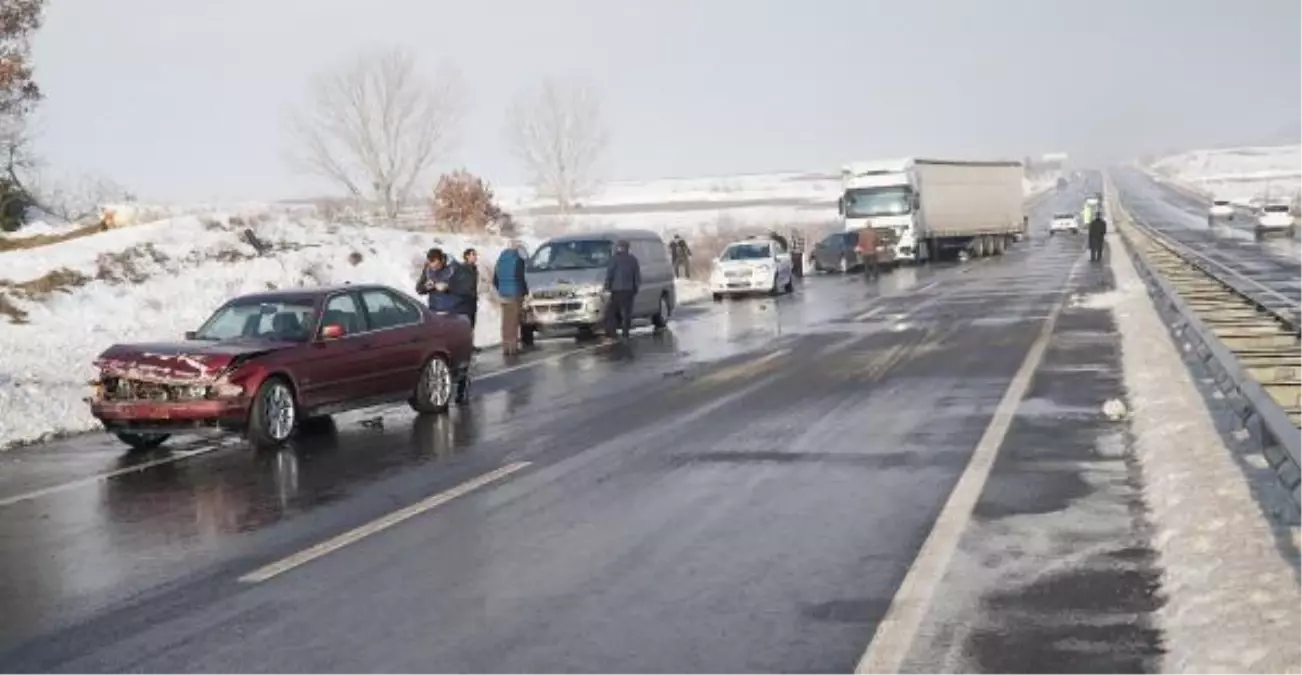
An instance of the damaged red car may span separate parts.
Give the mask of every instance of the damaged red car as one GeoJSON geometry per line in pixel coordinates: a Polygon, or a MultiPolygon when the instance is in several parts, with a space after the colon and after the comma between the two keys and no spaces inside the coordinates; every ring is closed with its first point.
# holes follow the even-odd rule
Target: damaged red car
{"type": "Polygon", "coordinates": [[[473,347],[471,328],[465,318],[435,314],[409,296],[383,285],[348,285],[335,287],[288,290],[240,296],[221,306],[198,330],[187,333],[183,342],[113,345],[94,361],[99,373],[90,402],[92,415],[133,449],[157,448],[173,433],[209,429],[243,433],[254,447],[276,447],[286,442],[301,423],[347,410],[404,401],[421,414],[445,412],[454,398],[466,395],[473,347]]]}

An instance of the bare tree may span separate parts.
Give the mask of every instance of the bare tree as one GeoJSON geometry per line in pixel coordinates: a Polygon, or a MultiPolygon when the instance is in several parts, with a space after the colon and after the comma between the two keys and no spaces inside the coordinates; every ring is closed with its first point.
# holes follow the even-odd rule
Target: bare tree
{"type": "Polygon", "coordinates": [[[458,73],[445,67],[431,79],[421,76],[413,53],[398,49],[362,54],[349,64],[317,75],[312,84],[309,108],[293,114],[293,126],[297,144],[291,160],[298,169],[334,182],[354,198],[380,203],[386,217],[392,220],[417,185],[425,186],[426,174],[452,149],[456,128],[462,116],[463,88],[458,73]]]}
{"type": "Polygon", "coordinates": [[[523,165],[539,195],[556,201],[562,212],[568,213],[578,198],[589,194],[599,186],[599,169],[609,142],[609,135],[604,123],[600,99],[596,92],[585,84],[560,82],[547,77],[535,90],[523,92],[508,110],[506,121],[506,135],[511,152],[523,165]]]}

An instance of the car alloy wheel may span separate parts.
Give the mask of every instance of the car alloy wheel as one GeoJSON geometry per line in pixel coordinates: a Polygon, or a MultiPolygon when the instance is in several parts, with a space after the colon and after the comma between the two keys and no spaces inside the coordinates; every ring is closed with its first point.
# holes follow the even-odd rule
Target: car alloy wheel
{"type": "Polygon", "coordinates": [[[279,382],[272,382],[263,393],[266,425],[266,431],[269,437],[278,442],[288,439],[294,428],[296,414],[293,396],[287,386],[279,382]]]}
{"type": "Polygon", "coordinates": [[[450,368],[442,358],[436,357],[431,359],[427,365],[425,374],[428,384],[426,388],[427,400],[430,406],[437,409],[442,409],[450,403],[452,396],[452,380],[450,368]]]}

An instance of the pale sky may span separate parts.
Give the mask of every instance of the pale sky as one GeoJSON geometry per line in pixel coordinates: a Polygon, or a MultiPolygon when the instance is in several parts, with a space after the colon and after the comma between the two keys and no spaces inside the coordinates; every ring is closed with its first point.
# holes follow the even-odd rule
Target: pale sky
{"type": "Polygon", "coordinates": [[[48,96],[41,109],[41,151],[57,170],[104,174],[151,200],[269,199],[327,192],[317,180],[294,175],[283,160],[288,110],[304,99],[310,75],[372,47],[409,46],[431,71],[443,59],[456,64],[470,84],[469,111],[452,165],[464,166],[498,184],[519,184],[522,175],[502,142],[503,111],[514,94],[544,75],[586,78],[601,90],[612,138],[607,177],[632,179],[786,170],[835,170],[844,161],[911,155],[1019,158],[1028,153],[1062,150],[1093,161],[1123,159],[1148,151],[1255,142],[1296,126],[1302,113],[1302,12],[1298,0],[654,0],[52,0],[35,48],[38,81],[48,96]]]}

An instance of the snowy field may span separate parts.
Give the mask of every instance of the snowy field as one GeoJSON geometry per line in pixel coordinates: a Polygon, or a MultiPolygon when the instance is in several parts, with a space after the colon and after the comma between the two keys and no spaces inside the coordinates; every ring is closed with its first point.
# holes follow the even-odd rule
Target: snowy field
{"type": "MultiPolygon", "coordinates": [[[[140,212],[169,217],[57,243],[0,252],[0,448],[98,427],[82,400],[95,373],[90,364],[101,351],[115,342],[172,340],[197,327],[219,304],[235,295],[278,288],[349,282],[379,282],[410,292],[428,247],[440,246],[458,257],[467,246],[479,249],[485,275],[506,241],[492,236],[472,237],[322,221],[312,216],[312,207],[257,204],[236,205],[140,206],[140,212]],[[245,239],[244,229],[252,229],[264,252],[245,239]]],[[[835,223],[838,178],[787,173],[729,177],[614,183],[584,203],[582,213],[562,223],[526,189],[499,189],[501,202],[525,227],[524,243],[531,248],[558,227],[568,231],[601,228],[643,228],[695,238],[755,227],[789,227],[805,223],[835,223]]],[[[499,318],[484,281],[476,343],[485,347],[497,344],[499,318]]],[[[709,296],[704,283],[684,282],[679,285],[679,303],[697,302],[709,296]]],[[[69,225],[43,221],[13,240],[67,232],[69,225]]],[[[1028,194],[1049,189],[1052,179],[1026,184],[1028,194]]]]}
{"type": "Polygon", "coordinates": [[[1210,150],[1194,150],[1162,158],[1149,165],[1147,169],[1160,177],[1196,191],[1210,198],[1223,199],[1245,206],[1257,205],[1264,200],[1290,201],[1302,191],[1302,146],[1297,145],[1230,148],[1210,150]]]}

